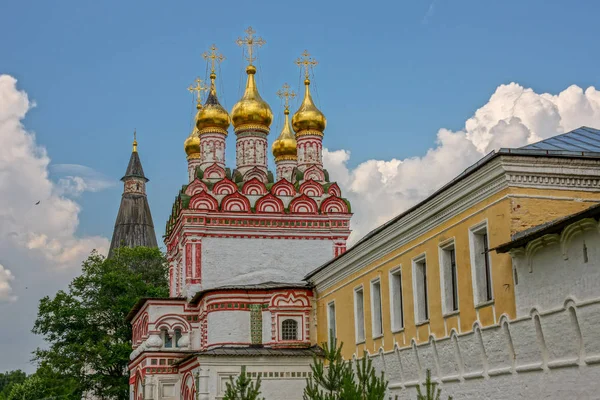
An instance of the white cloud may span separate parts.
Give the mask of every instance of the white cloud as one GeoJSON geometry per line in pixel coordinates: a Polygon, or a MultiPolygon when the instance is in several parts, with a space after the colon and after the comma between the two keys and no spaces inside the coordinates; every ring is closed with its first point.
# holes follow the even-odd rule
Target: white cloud
{"type": "Polygon", "coordinates": [[[13,302],[18,298],[13,294],[13,290],[10,283],[14,280],[14,277],[10,270],[6,269],[3,265],[0,264],[0,301],[4,301],[13,302]]]}
{"type": "Polygon", "coordinates": [[[345,196],[350,200],[355,213],[352,223],[353,232],[350,241],[354,242],[368,232],[426,197],[489,152],[502,147],[517,147],[556,135],[583,126],[600,127],[600,92],[593,87],[584,90],[574,84],[556,95],[536,93],[515,83],[499,86],[486,104],[477,110],[473,116],[465,122],[465,129],[455,132],[443,128],[438,131],[436,144],[423,156],[404,159],[378,160],[368,160],[353,168],[348,167],[350,152],[346,150],[324,151],[324,163],[332,178],[339,183],[345,196]]]}
{"type": "Polygon", "coordinates": [[[30,333],[36,314],[39,299],[45,295],[54,295],[58,289],[63,289],[80,270],[81,261],[95,248],[106,255],[109,243],[104,237],[80,237],[76,233],[79,222],[80,204],[64,196],[75,196],[83,190],[90,191],[101,190],[109,181],[89,168],[78,166],[60,166],[50,169],[50,160],[44,148],[37,145],[35,135],[25,130],[22,121],[26,114],[33,106],[26,93],[17,89],[14,77],[0,74],[0,194],[0,290],[0,337],[11,339],[0,340],[0,371],[20,368],[32,373],[33,367],[27,363],[34,348],[44,345],[41,338],[30,333]],[[59,178],[57,184],[51,179],[50,172],[59,178]]]}
{"type": "MultiPolygon", "coordinates": [[[[21,122],[27,112],[32,106],[26,93],[17,89],[15,79],[7,75],[0,75],[0,192],[7,195],[0,196],[0,250],[7,251],[3,245],[24,248],[39,252],[49,261],[48,267],[70,267],[77,266],[93,247],[104,253],[108,246],[108,239],[100,237],[78,238],[76,233],[80,208],[78,204],[64,196],[67,190],[73,195],[85,190],[99,190],[108,180],[97,180],[99,175],[91,174],[92,170],[77,166],[58,167],[59,170],[80,171],[78,175],[72,174],[55,185],[49,178],[49,159],[44,148],[37,146],[34,134],[26,131],[21,122]],[[91,176],[96,179],[85,180],[91,176]]],[[[19,280],[19,272],[13,268],[17,277],[19,280]]]]}

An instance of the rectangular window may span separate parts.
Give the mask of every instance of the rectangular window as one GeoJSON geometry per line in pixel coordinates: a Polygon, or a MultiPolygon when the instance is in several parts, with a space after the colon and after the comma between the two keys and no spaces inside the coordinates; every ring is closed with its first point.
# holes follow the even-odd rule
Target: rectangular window
{"type": "Polygon", "coordinates": [[[372,322],[372,335],[374,338],[379,337],[383,335],[382,316],[381,291],[381,285],[379,280],[371,282],[371,300],[372,322]]]}
{"type": "Polygon", "coordinates": [[[427,275],[427,268],[425,256],[422,257],[413,261],[415,297],[415,309],[416,323],[420,323],[425,322],[429,319],[428,300],[427,275]]]}
{"type": "Polygon", "coordinates": [[[446,314],[458,311],[458,280],[455,248],[453,243],[440,247],[440,257],[441,279],[443,307],[443,312],[446,314]]]}
{"type": "Polygon", "coordinates": [[[404,328],[403,309],[403,305],[402,278],[400,269],[390,272],[390,297],[391,317],[391,321],[392,331],[395,332],[400,330],[404,328]]]}
{"type": "Polygon", "coordinates": [[[484,223],[471,229],[470,233],[471,257],[473,280],[474,290],[476,298],[476,304],[478,304],[493,300],[493,291],[491,269],[491,265],[489,253],[489,245],[487,225],[488,224],[484,223]]]}
{"type": "Polygon", "coordinates": [[[364,294],[362,286],[359,288],[355,289],[354,296],[355,322],[355,331],[356,343],[364,342],[365,338],[364,312],[364,294]]]}
{"type": "Polygon", "coordinates": [[[336,338],[337,334],[336,333],[336,321],[335,308],[335,304],[336,303],[332,302],[328,304],[327,312],[328,320],[328,336],[330,343],[332,338],[336,338]]]}

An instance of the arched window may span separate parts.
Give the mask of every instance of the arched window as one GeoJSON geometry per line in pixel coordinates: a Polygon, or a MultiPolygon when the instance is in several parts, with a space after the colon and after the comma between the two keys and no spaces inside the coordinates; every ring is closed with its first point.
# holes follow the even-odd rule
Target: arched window
{"type": "Polygon", "coordinates": [[[168,333],[167,329],[161,329],[161,335],[163,339],[164,347],[167,348],[172,348],[173,346],[172,340],[171,336],[168,333]]]}
{"type": "Polygon", "coordinates": [[[182,337],[182,334],[181,329],[175,329],[174,333],[175,341],[175,347],[179,347],[179,341],[182,337]]]}
{"type": "Polygon", "coordinates": [[[297,333],[298,324],[296,320],[292,319],[287,319],[283,321],[281,326],[282,340],[298,340],[298,331],[297,333]]]}

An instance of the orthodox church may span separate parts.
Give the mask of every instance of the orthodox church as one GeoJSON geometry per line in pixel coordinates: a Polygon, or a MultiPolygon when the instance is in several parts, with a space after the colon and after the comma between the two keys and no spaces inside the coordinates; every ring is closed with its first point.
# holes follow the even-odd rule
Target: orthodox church
{"type": "MultiPolygon", "coordinates": [[[[269,400],[301,400],[313,357],[322,353],[317,345],[334,337],[344,344],[342,354],[346,359],[369,357],[377,370],[385,372],[389,394],[412,400],[428,372],[445,393],[456,399],[598,398],[600,383],[596,378],[600,364],[600,227],[600,130],[584,127],[524,147],[493,151],[419,203],[372,231],[346,251],[351,215],[350,205],[322,165],[322,146],[327,119],[312,100],[310,72],[317,62],[305,51],[295,63],[304,71],[304,94],[300,106],[292,115],[289,101],[296,95],[286,84],[277,94],[284,100],[283,127],[271,146],[276,172],[268,170],[270,128],[274,117],[270,106],[261,98],[256,80],[256,49],[265,43],[251,28],[236,42],[244,48],[247,61],[245,91],[230,113],[218,102],[217,66],[223,59],[214,46],[202,56],[209,62],[210,83],[206,88],[199,79],[189,90],[198,94],[195,127],[183,144],[187,158],[187,179],[177,194],[163,236],[169,265],[170,298],[140,300],[127,316],[134,330],[129,364],[131,400],[221,400],[231,376],[237,376],[244,365],[252,378],[262,380],[261,396],[269,400]],[[224,153],[231,124],[235,135],[235,167],[227,167],[224,153]],[[199,94],[208,91],[205,101],[199,94]]],[[[111,247],[156,244],[145,191],[146,180],[135,144],[123,182],[125,187],[111,247]]]]}
{"type": "MultiPolygon", "coordinates": [[[[312,290],[303,279],[311,270],[345,251],[350,229],[351,210],[338,185],[331,181],[322,163],[322,144],[327,119],[314,103],[310,88],[310,70],[317,63],[306,50],[296,62],[304,71],[304,95],[298,110],[290,116],[290,102],[296,94],[286,85],[277,93],[284,101],[282,129],[271,148],[276,168],[275,174],[268,169],[269,147],[268,139],[273,118],[272,108],[260,95],[256,80],[256,48],[266,43],[250,28],[237,42],[244,47],[247,61],[245,91],[230,113],[220,104],[216,84],[217,64],[224,59],[214,46],[204,56],[210,67],[208,93],[203,105],[199,94],[205,89],[199,79],[191,90],[198,94],[195,127],[184,144],[187,161],[187,179],[175,199],[164,236],[169,266],[170,297],[165,299],[142,299],[128,315],[133,326],[133,349],[130,366],[132,399],[214,399],[222,396],[230,376],[238,374],[244,364],[252,376],[264,375],[263,394],[268,398],[300,398],[313,356],[319,349],[313,346],[315,340],[312,290]],[[226,167],[225,152],[230,124],[235,134],[236,159],[234,168],[226,167]]],[[[132,217],[131,209],[141,210],[138,237],[149,235],[152,224],[143,190],[146,182],[135,148],[125,178],[125,191],[115,230],[113,246],[120,241],[127,224],[120,221],[132,217]],[[134,200],[142,203],[130,206],[134,200]]]]}

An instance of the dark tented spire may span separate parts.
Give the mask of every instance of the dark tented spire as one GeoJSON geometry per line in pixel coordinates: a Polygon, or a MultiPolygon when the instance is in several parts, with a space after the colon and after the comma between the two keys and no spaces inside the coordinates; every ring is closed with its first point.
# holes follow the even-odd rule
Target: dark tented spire
{"type": "Polygon", "coordinates": [[[137,142],[134,138],[133,149],[128,166],[125,174],[121,180],[124,182],[124,190],[114,229],[109,254],[110,258],[113,254],[114,250],[119,247],[135,247],[139,246],[152,247],[158,247],[151,214],[145,190],[145,186],[148,181],[144,174],[142,166],[137,149],[137,142]]]}
{"type": "Polygon", "coordinates": [[[124,181],[128,178],[136,177],[144,179],[147,183],[148,179],[145,176],[139,156],[137,151],[133,151],[131,155],[130,159],[125,175],[120,180],[124,181]]]}

